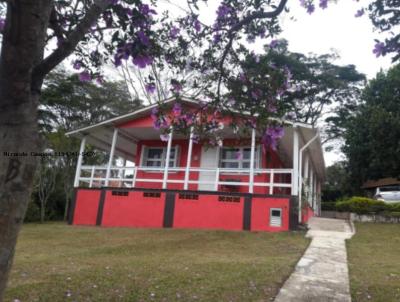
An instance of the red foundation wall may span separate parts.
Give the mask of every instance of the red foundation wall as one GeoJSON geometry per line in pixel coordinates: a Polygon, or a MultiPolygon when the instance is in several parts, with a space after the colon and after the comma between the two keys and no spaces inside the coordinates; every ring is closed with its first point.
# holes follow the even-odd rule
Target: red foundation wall
{"type": "Polygon", "coordinates": [[[142,191],[130,191],[128,196],[122,196],[112,195],[112,191],[107,191],[104,206],[103,213],[102,226],[133,227],[163,227],[163,219],[165,203],[165,193],[161,193],[159,197],[144,197],[142,191]]]}
{"type": "Polygon", "coordinates": [[[281,198],[253,197],[252,201],[251,220],[251,231],[268,231],[272,232],[277,231],[285,231],[289,230],[289,198],[281,198]],[[282,209],[282,225],[279,227],[274,226],[270,226],[270,208],[275,208],[282,209]]]}
{"type": "Polygon", "coordinates": [[[72,223],[75,225],[96,225],[96,221],[97,217],[99,201],[101,192],[100,190],[92,190],[78,189],[76,195],[76,200],[73,221],[72,223]]]}
{"type": "Polygon", "coordinates": [[[173,227],[180,228],[191,228],[214,229],[237,230],[242,230],[243,226],[243,206],[244,198],[240,196],[240,202],[224,202],[218,201],[218,195],[200,195],[198,200],[179,199],[178,193],[176,196],[175,205],[174,220],[173,227]]]}
{"type": "Polygon", "coordinates": [[[302,221],[303,223],[307,223],[310,218],[314,216],[314,212],[312,208],[308,206],[306,207],[308,208],[303,209],[302,212],[302,221]]]}

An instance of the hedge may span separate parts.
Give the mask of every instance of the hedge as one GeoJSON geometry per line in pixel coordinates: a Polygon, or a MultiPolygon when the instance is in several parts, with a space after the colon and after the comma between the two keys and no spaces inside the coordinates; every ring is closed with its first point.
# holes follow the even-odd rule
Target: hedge
{"type": "Polygon", "coordinates": [[[400,203],[387,204],[382,201],[378,201],[373,199],[362,197],[358,197],[356,196],[349,199],[341,201],[336,202],[335,207],[337,211],[342,212],[352,212],[360,215],[363,214],[367,214],[380,213],[384,212],[384,214],[391,213],[390,216],[397,216],[400,211],[400,203]]]}

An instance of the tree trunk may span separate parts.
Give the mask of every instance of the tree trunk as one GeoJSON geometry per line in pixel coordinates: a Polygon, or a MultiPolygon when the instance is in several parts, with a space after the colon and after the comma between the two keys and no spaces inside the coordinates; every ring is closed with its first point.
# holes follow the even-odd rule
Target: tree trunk
{"type": "Polygon", "coordinates": [[[31,156],[31,152],[37,152],[40,148],[40,141],[37,124],[37,111],[39,100],[40,87],[43,79],[32,79],[32,69],[43,57],[46,31],[52,5],[52,0],[20,0],[7,3],[7,16],[6,26],[3,35],[0,63],[0,301],[2,301],[13,258],[17,238],[30,198],[37,161],[35,156],[31,156]]]}
{"type": "Polygon", "coordinates": [[[68,217],[69,207],[70,200],[69,195],[67,192],[65,196],[65,201],[64,216],[63,220],[66,221],[67,221],[68,217]]]}

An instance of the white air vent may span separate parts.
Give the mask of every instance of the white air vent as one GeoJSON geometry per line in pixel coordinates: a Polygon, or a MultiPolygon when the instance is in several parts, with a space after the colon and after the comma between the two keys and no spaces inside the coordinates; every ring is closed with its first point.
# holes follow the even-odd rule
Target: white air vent
{"type": "Polygon", "coordinates": [[[278,227],[282,226],[282,209],[278,208],[271,208],[270,211],[270,226],[278,227]]]}

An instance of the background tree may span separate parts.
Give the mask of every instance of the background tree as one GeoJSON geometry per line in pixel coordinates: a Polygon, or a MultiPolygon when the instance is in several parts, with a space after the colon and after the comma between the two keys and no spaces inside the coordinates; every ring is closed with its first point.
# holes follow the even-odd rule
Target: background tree
{"type": "Polygon", "coordinates": [[[35,178],[36,182],[35,188],[37,193],[40,205],[40,222],[42,223],[45,221],[46,207],[50,196],[53,192],[55,188],[57,171],[56,171],[54,162],[54,158],[43,156],[40,161],[39,168],[37,171],[37,174],[35,178]]]}
{"type": "Polygon", "coordinates": [[[347,161],[339,161],[330,166],[326,170],[326,180],[322,187],[322,202],[333,202],[340,199],[344,198],[353,194],[353,187],[349,179],[349,174],[347,168],[347,161]]]}
{"type": "Polygon", "coordinates": [[[400,178],[400,143],[400,65],[396,65],[390,69],[387,73],[383,72],[378,73],[375,79],[371,80],[363,92],[362,97],[362,103],[357,108],[352,117],[343,122],[345,129],[344,135],[345,143],[343,150],[348,159],[348,164],[352,183],[356,188],[360,188],[363,183],[370,179],[377,179],[387,177],[393,177],[400,178]]]}

